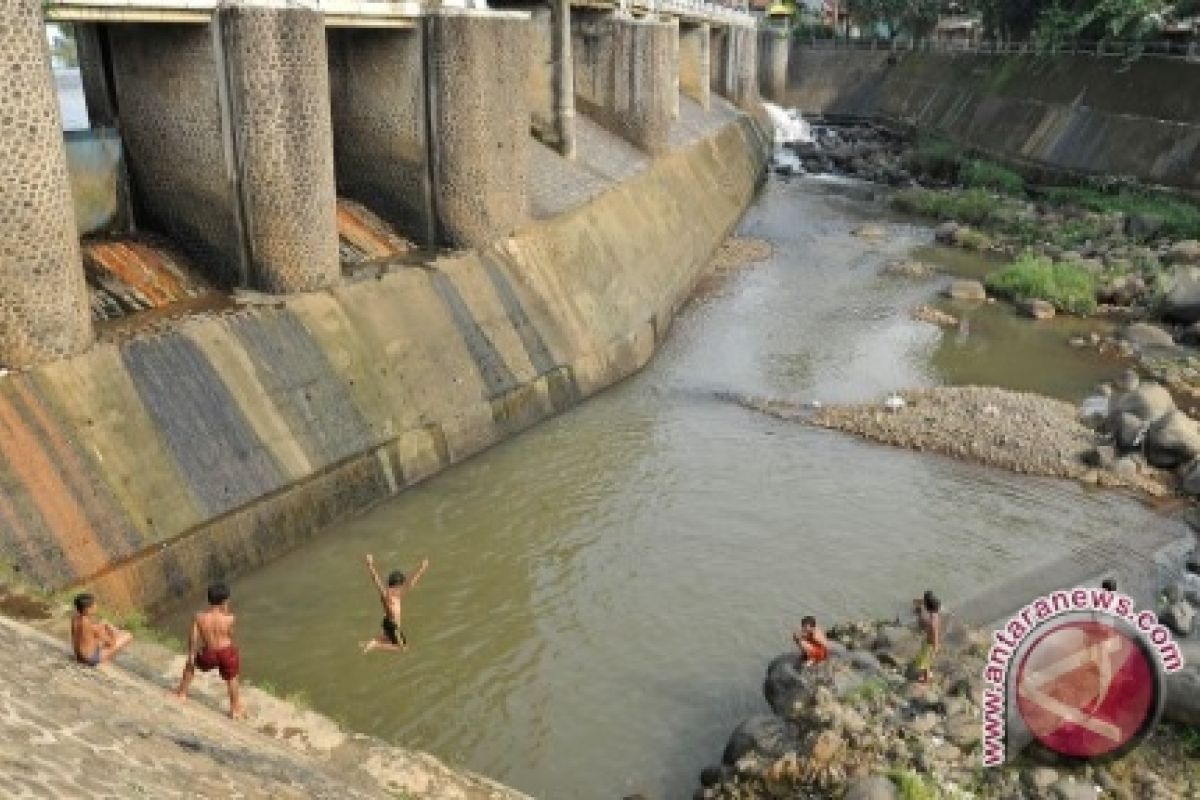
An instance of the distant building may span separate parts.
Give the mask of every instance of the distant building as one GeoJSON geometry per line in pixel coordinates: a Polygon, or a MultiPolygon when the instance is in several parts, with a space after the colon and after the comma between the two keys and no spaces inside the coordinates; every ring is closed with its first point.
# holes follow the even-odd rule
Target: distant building
{"type": "Polygon", "coordinates": [[[939,20],[934,32],[934,36],[937,40],[955,42],[967,44],[977,42],[982,36],[982,24],[980,19],[967,15],[942,15],[939,20]]]}

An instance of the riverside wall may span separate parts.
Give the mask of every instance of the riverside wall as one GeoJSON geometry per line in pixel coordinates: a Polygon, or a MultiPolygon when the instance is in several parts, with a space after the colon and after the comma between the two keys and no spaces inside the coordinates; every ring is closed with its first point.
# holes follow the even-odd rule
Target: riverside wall
{"type": "Polygon", "coordinates": [[[477,250],[449,254],[424,267],[395,268],[373,278],[279,299],[276,305],[190,319],[164,332],[91,348],[87,353],[0,378],[0,556],[23,580],[48,591],[85,583],[113,607],[153,607],[220,577],[231,577],[288,550],[326,525],[366,508],[631,374],[646,363],[713,252],[747,207],[763,172],[768,136],[750,116],[729,114],[731,120],[559,215],[525,224],[513,234],[477,250]]]}
{"type": "Polygon", "coordinates": [[[1146,182],[1193,191],[1200,190],[1200,95],[1194,90],[1200,78],[1200,63],[1149,56],[1128,63],[1122,57],[1087,54],[1032,55],[820,49],[794,42],[789,53],[786,90],[781,101],[804,112],[873,117],[946,135],[960,143],[1025,166],[1075,173],[1133,176],[1146,182]]]}

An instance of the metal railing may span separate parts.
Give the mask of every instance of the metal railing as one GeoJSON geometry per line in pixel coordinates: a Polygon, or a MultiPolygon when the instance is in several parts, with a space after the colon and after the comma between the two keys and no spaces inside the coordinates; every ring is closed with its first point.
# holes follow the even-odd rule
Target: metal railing
{"type": "Polygon", "coordinates": [[[897,40],[862,38],[820,38],[808,36],[798,36],[797,43],[814,49],[896,51],[1001,54],[1056,55],[1079,54],[1104,57],[1154,56],[1200,62],[1200,41],[1181,42],[1163,41],[1074,41],[1050,44],[1029,42],[973,41],[945,39],[897,40]]]}

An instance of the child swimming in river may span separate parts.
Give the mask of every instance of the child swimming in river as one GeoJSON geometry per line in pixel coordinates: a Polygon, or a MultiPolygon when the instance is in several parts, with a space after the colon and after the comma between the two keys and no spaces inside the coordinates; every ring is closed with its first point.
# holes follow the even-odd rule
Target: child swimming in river
{"type": "Polygon", "coordinates": [[[403,572],[396,569],[389,574],[386,587],[382,581],[375,566],[373,555],[367,554],[366,564],[377,589],[385,612],[381,625],[382,633],[363,645],[363,654],[376,650],[403,653],[407,648],[407,640],[400,627],[402,615],[402,600],[409,590],[415,587],[429,566],[429,559],[425,558],[411,580],[407,580],[403,572]]]}

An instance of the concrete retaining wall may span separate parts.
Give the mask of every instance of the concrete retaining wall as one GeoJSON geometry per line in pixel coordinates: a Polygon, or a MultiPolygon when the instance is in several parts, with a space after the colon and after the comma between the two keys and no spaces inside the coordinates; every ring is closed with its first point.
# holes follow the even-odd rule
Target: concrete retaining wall
{"type": "Polygon", "coordinates": [[[214,577],[234,575],[286,550],[324,526],[396,492],[631,374],[646,362],[716,246],[749,203],[763,168],[764,140],[749,118],[742,117],[705,139],[668,155],[571,212],[527,226],[481,251],[445,256],[431,269],[399,269],[376,279],[291,297],[280,307],[191,320],[171,332],[93,350],[0,382],[0,555],[27,580],[49,590],[84,581],[116,606],[149,606],[194,589],[214,577]]]}
{"type": "Polygon", "coordinates": [[[810,112],[879,116],[946,134],[960,142],[1020,163],[1074,172],[1131,175],[1149,182],[1192,190],[1200,189],[1200,94],[1194,90],[1200,80],[1200,65],[1147,56],[1126,68],[1120,58],[1086,55],[1035,56],[818,50],[795,45],[790,53],[786,103],[810,112]]]}

